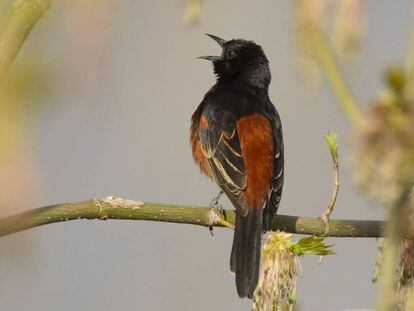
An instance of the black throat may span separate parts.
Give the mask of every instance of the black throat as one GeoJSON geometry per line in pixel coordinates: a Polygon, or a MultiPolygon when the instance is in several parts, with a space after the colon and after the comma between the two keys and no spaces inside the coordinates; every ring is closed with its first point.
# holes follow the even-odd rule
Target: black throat
{"type": "Polygon", "coordinates": [[[239,82],[257,88],[267,91],[271,80],[271,75],[268,63],[267,61],[260,61],[256,63],[248,65],[241,69],[234,72],[231,71],[227,68],[225,63],[220,61],[214,63],[214,71],[217,77],[217,82],[220,84],[231,82],[239,82]]]}

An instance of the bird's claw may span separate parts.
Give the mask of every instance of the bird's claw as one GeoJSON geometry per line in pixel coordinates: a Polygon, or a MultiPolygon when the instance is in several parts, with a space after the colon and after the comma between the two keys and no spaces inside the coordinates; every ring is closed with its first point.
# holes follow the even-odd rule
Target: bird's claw
{"type": "Polygon", "coordinates": [[[223,215],[225,220],[227,219],[226,215],[225,210],[221,204],[219,204],[219,201],[222,195],[223,195],[223,191],[220,190],[219,192],[213,199],[210,203],[209,206],[214,209],[215,209],[223,215]]]}
{"type": "MultiPolygon", "coordinates": [[[[219,204],[219,201],[223,193],[224,192],[220,190],[219,192],[213,199],[210,203],[209,206],[213,209],[219,213],[223,215],[224,219],[227,220],[227,216],[226,215],[225,210],[221,204],[219,204]]],[[[214,236],[213,229],[212,225],[209,229],[211,235],[214,236]]]]}
{"type": "Polygon", "coordinates": [[[223,215],[226,220],[226,215],[225,210],[221,204],[214,205],[210,204],[209,206],[211,206],[209,207],[215,210],[219,213],[223,215]]]}

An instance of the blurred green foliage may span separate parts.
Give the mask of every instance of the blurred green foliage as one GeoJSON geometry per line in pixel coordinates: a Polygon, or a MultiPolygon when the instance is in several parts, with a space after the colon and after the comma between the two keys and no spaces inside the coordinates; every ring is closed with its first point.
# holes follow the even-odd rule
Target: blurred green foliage
{"type": "Polygon", "coordinates": [[[406,85],[405,72],[403,66],[392,66],[385,72],[384,77],[385,88],[381,93],[379,97],[366,113],[362,122],[356,128],[354,138],[355,148],[355,157],[354,162],[356,167],[357,185],[369,193],[380,202],[390,205],[399,195],[406,185],[413,182],[414,176],[414,103],[403,96],[406,85]]]}
{"type": "MultiPolygon", "coordinates": [[[[0,82],[0,182],[2,186],[0,190],[0,201],[1,205],[0,214],[8,213],[8,209],[19,209],[26,205],[35,197],[38,188],[36,178],[36,163],[32,148],[31,133],[33,120],[38,116],[38,111],[48,103],[52,102],[51,98],[54,92],[55,82],[55,70],[45,56],[45,46],[34,42],[23,46],[23,52],[18,53],[17,57],[11,68],[0,82]],[[25,196],[20,195],[25,192],[25,196]]],[[[0,0],[0,30],[9,25],[10,17],[9,13],[14,7],[14,1],[0,0]]],[[[19,19],[23,16],[14,15],[19,19]]]]}

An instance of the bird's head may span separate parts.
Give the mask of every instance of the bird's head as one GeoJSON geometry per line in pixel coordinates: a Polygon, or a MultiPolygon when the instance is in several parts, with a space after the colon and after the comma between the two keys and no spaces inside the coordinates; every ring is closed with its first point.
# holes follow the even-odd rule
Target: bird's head
{"type": "Polygon", "coordinates": [[[218,78],[218,80],[224,81],[237,79],[251,84],[258,87],[268,88],[271,78],[268,60],[261,47],[252,41],[243,40],[241,39],[225,40],[213,35],[206,34],[218,43],[222,49],[222,52],[220,56],[201,56],[200,59],[205,59],[213,62],[214,67],[214,71],[218,78]]]}

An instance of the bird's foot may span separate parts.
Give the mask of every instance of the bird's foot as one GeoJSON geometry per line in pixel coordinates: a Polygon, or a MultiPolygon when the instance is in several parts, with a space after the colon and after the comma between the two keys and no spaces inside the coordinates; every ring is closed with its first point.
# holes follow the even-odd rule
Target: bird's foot
{"type": "Polygon", "coordinates": [[[220,199],[223,194],[223,191],[220,190],[219,192],[213,199],[210,203],[209,206],[217,210],[223,215],[225,220],[227,219],[225,211],[223,207],[219,202],[220,199]]]}
{"type": "MultiPolygon", "coordinates": [[[[210,203],[209,206],[224,217],[224,222],[228,223],[226,222],[227,218],[225,210],[221,204],[219,204],[219,201],[222,195],[223,195],[223,191],[220,190],[219,192],[213,199],[210,203]]],[[[209,230],[212,236],[214,236],[213,229],[212,225],[211,227],[210,225],[209,230]]]]}

